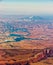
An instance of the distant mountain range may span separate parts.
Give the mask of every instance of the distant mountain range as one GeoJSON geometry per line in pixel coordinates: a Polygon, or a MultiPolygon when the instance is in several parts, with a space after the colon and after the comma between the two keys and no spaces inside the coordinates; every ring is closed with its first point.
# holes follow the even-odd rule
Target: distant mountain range
{"type": "Polygon", "coordinates": [[[22,19],[35,21],[36,20],[53,20],[53,16],[49,17],[51,16],[26,16],[23,18],[22,19]]]}
{"type": "Polygon", "coordinates": [[[32,21],[39,20],[43,20],[45,18],[38,16],[29,16],[22,18],[28,20],[34,20],[32,21]]]}
{"type": "Polygon", "coordinates": [[[30,15],[0,15],[0,19],[1,17],[4,18],[10,19],[14,18],[12,19],[24,20],[34,20],[32,21],[39,20],[53,20],[53,16],[42,16],[30,15]]]}

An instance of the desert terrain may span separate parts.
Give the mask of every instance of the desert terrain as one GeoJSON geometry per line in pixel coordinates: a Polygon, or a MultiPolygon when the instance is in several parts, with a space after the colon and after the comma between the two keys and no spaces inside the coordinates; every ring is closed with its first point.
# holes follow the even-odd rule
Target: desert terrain
{"type": "Polygon", "coordinates": [[[53,20],[44,19],[44,17],[36,16],[31,16],[33,17],[29,16],[0,16],[0,65],[53,65],[53,20]]]}

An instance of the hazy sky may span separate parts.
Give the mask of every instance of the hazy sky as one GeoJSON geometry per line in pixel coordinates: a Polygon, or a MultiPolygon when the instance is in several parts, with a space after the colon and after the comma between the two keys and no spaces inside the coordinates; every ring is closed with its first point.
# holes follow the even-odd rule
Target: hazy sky
{"type": "Polygon", "coordinates": [[[21,14],[19,15],[26,14],[37,14],[35,15],[42,14],[53,14],[53,0],[0,0],[0,14],[21,14]]]}

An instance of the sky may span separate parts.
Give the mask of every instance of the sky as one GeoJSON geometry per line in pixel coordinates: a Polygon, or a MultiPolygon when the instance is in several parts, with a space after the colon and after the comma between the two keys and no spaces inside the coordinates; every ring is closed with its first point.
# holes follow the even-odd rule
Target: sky
{"type": "Polygon", "coordinates": [[[48,14],[53,14],[53,0],[0,0],[0,14],[9,14],[13,15],[11,14],[16,15],[20,15],[18,14],[23,15],[31,15],[35,14],[35,15],[48,14]]]}

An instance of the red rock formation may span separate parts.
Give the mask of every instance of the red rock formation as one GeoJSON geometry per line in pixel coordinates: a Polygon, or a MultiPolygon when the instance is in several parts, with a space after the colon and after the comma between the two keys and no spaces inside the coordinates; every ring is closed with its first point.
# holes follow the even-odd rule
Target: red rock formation
{"type": "Polygon", "coordinates": [[[42,52],[39,53],[32,58],[31,57],[30,62],[35,62],[33,63],[40,61],[40,60],[45,58],[45,54],[42,52]]]}

